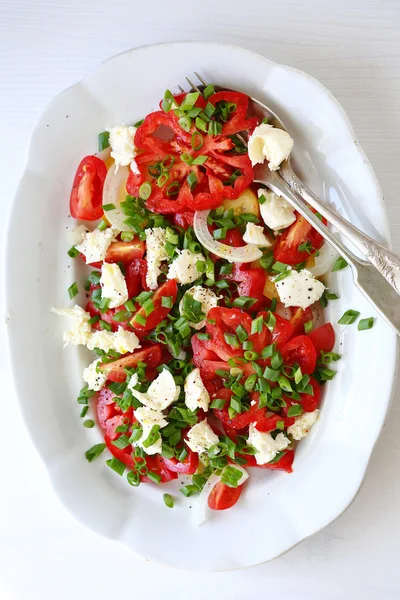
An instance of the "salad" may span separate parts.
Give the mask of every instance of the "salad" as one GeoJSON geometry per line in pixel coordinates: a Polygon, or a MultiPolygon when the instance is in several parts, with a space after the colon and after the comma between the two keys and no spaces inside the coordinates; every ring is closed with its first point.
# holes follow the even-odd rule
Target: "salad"
{"type": "MultiPolygon", "coordinates": [[[[82,159],[75,176],[70,197],[70,215],[79,221],[71,233],[69,257],[89,265],[87,281],[75,282],[68,289],[71,300],[79,294],[83,304],[52,311],[70,318],[70,327],[64,334],[64,344],[86,345],[97,357],[83,372],[84,385],[78,396],[84,427],[98,427],[104,440],[85,452],[89,462],[108,450],[107,465],[134,487],[150,482],[160,484],[186,476],[188,481],[179,489],[184,496],[198,495],[210,509],[223,510],[234,506],[254,468],[292,472],[297,442],[306,436],[318,417],[322,385],[336,374],[330,364],[341,357],[333,351],[335,340],[333,327],[321,319],[322,308],[338,297],[318,279],[327,271],[345,266],[324,242],[320,234],[282,198],[254,183],[254,164],[267,160],[271,169],[277,169],[294,147],[289,134],[248,116],[248,96],[237,92],[215,92],[211,84],[200,93],[165,94],[159,108],[134,125],[117,125],[99,134],[99,152],[82,159]]],[[[177,499],[164,493],[165,504],[171,508],[177,499]]]]}

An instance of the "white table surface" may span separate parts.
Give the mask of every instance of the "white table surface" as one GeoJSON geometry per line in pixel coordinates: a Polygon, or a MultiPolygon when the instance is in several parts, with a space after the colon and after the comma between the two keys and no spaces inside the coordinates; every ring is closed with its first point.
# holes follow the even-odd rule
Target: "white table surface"
{"type": "MultiPolygon", "coordinates": [[[[50,98],[83,77],[107,57],[135,46],[163,41],[200,39],[241,45],[279,62],[305,70],[325,84],[343,105],[382,185],[389,215],[394,248],[400,252],[400,34],[400,3],[396,0],[242,0],[206,0],[190,3],[174,0],[68,0],[0,0],[0,161],[2,178],[0,234],[4,239],[5,218],[23,167],[25,151],[32,126],[50,98]]],[[[0,450],[2,459],[0,493],[0,600],[107,599],[121,597],[156,599],[217,597],[223,600],[276,598],[285,599],[396,599],[400,597],[399,563],[400,551],[400,481],[399,472],[400,438],[398,431],[400,390],[396,393],[382,434],[375,448],[363,487],[350,508],[331,525],[275,561],[246,570],[208,575],[196,577],[143,561],[119,545],[99,537],[75,523],[60,504],[51,489],[45,471],[22,422],[8,372],[4,344],[0,342],[1,422],[0,450]]],[[[21,239],[21,254],[26,250],[21,239]]]]}

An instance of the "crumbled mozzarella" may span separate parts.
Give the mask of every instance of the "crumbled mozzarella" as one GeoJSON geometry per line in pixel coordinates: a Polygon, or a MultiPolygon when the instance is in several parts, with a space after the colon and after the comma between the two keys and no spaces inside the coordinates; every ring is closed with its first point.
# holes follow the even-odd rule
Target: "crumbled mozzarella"
{"type": "Polygon", "coordinates": [[[134,412],[134,414],[137,420],[142,426],[143,431],[142,435],[138,441],[134,442],[135,445],[143,448],[148,455],[151,455],[161,453],[162,447],[162,442],[161,437],[152,445],[148,447],[144,447],[143,444],[148,437],[154,425],[158,425],[162,428],[168,425],[168,421],[164,417],[162,413],[145,406],[137,408],[134,412]]]}
{"type": "Polygon", "coordinates": [[[162,411],[178,400],[180,393],[180,386],[177,386],[172,375],[168,369],[163,369],[156,379],[152,381],[146,393],[143,393],[136,390],[134,388],[138,381],[137,377],[132,377],[128,386],[131,391],[133,396],[137,398],[142,404],[154,410],[162,411]]]}
{"type": "Polygon", "coordinates": [[[91,350],[98,348],[107,352],[113,350],[122,354],[129,353],[140,347],[139,340],[135,333],[125,330],[121,327],[119,327],[118,331],[114,333],[107,331],[96,331],[92,333],[86,345],[91,350]]]}
{"type": "Polygon", "coordinates": [[[248,142],[248,154],[253,166],[258,163],[262,163],[267,159],[270,171],[278,170],[282,162],[288,158],[292,149],[294,144],[293,140],[286,131],[276,128],[269,124],[261,124],[255,128],[248,142]]]}
{"type": "Polygon", "coordinates": [[[77,250],[85,255],[86,264],[96,263],[104,260],[106,256],[108,248],[113,240],[118,234],[119,230],[111,226],[103,231],[96,229],[94,231],[86,233],[85,237],[82,242],[82,243],[76,246],[77,250]]]}
{"type": "Polygon", "coordinates": [[[263,227],[256,225],[252,223],[247,223],[245,232],[243,236],[243,241],[249,244],[253,244],[260,247],[268,247],[272,245],[264,233],[263,227]]]}
{"type": "MultiPolygon", "coordinates": [[[[214,307],[218,306],[218,300],[222,299],[223,296],[217,296],[211,289],[205,288],[201,286],[194,286],[187,290],[179,304],[179,308],[181,315],[183,311],[183,305],[184,299],[186,295],[191,295],[195,301],[202,303],[202,307],[200,312],[206,316],[209,310],[214,307]]],[[[202,329],[205,325],[205,319],[204,319],[197,323],[192,322],[188,322],[191,327],[197,330],[202,329]]]]}
{"type": "Polygon", "coordinates": [[[134,137],[137,129],[132,126],[118,125],[106,130],[109,132],[109,142],[111,149],[111,157],[115,159],[116,169],[120,166],[128,166],[130,163],[133,172],[132,164],[136,155],[134,144],[134,137]]]}
{"type": "Polygon", "coordinates": [[[66,316],[74,319],[71,329],[63,333],[64,347],[70,344],[77,345],[86,345],[91,337],[91,326],[89,322],[91,315],[78,305],[76,305],[72,308],[52,308],[51,311],[61,316],[66,316]]]}
{"type": "Polygon", "coordinates": [[[248,444],[254,447],[256,451],[255,457],[257,464],[261,465],[269,462],[281,451],[285,449],[289,445],[290,441],[283,433],[279,433],[274,440],[270,433],[258,431],[252,422],[249,427],[248,444]]]}
{"type": "Polygon", "coordinates": [[[273,192],[262,188],[258,190],[258,197],[264,196],[265,200],[260,206],[261,215],[266,225],[271,229],[275,231],[278,231],[288,227],[295,222],[296,218],[293,207],[283,198],[273,192]]]}
{"type": "Polygon", "coordinates": [[[83,374],[83,379],[88,385],[89,389],[94,391],[98,391],[102,389],[107,380],[107,375],[101,372],[102,371],[97,371],[97,367],[101,361],[101,358],[97,359],[84,369],[83,374]]]}
{"type": "Polygon", "coordinates": [[[109,308],[116,308],[127,302],[129,297],[125,278],[118,264],[114,263],[103,263],[101,271],[100,284],[102,291],[102,297],[110,300],[109,308]]]}
{"type": "Polygon", "coordinates": [[[151,290],[157,289],[158,285],[157,279],[161,272],[160,268],[162,261],[167,260],[169,257],[165,249],[166,241],[166,229],[159,227],[154,228],[149,228],[145,230],[146,236],[146,256],[147,264],[146,283],[151,290]]]}
{"type": "Polygon", "coordinates": [[[185,380],[184,386],[185,396],[185,403],[189,410],[194,411],[199,408],[203,409],[206,413],[208,411],[210,396],[202,381],[199,368],[196,368],[188,374],[185,380]]]}
{"type": "Polygon", "coordinates": [[[178,256],[171,264],[167,275],[168,279],[176,279],[181,284],[188,284],[193,282],[200,277],[201,273],[197,268],[197,262],[200,261],[206,262],[203,255],[199,253],[193,253],[187,249],[183,250],[177,250],[178,256]]]}
{"type": "Polygon", "coordinates": [[[321,298],[326,287],[321,282],[314,278],[311,272],[306,269],[300,271],[291,270],[289,275],[280,281],[275,281],[275,285],[281,301],[285,307],[295,306],[305,309],[321,298]]]}
{"type": "Polygon", "coordinates": [[[188,446],[192,451],[200,454],[201,453],[209,449],[213,445],[218,443],[219,439],[217,435],[213,431],[205,418],[204,420],[198,423],[192,427],[189,431],[187,435],[186,442],[188,446]]]}
{"type": "Polygon", "coordinates": [[[316,421],[319,415],[319,409],[317,409],[312,412],[306,412],[296,418],[296,420],[294,424],[288,427],[287,432],[292,435],[294,440],[300,440],[308,435],[309,431],[316,421]]]}
{"type": "Polygon", "coordinates": [[[85,225],[82,224],[77,226],[73,229],[66,232],[66,235],[68,242],[71,246],[75,246],[81,244],[85,238],[89,230],[85,225]]]}

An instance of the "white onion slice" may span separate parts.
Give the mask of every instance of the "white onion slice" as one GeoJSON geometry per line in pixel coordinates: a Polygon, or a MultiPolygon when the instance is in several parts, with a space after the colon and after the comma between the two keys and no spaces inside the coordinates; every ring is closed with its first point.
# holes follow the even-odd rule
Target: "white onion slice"
{"type": "Polygon", "coordinates": [[[102,201],[103,205],[110,204],[110,203],[115,205],[116,209],[105,212],[105,215],[110,224],[121,231],[131,231],[130,227],[123,222],[128,218],[123,212],[120,206],[121,200],[124,201],[126,196],[126,183],[129,173],[129,168],[125,166],[120,166],[116,171],[113,165],[108,171],[104,184],[102,201]]]}
{"type": "Polygon", "coordinates": [[[103,150],[96,153],[95,156],[104,161],[104,162],[108,160],[110,158],[111,148],[110,146],[103,150]]]}
{"type": "Polygon", "coordinates": [[[196,211],[194,217],[194,230],[197,238],[201,245],[214,254],[231,262],[244,263],[252,262],[258,259],[262,256],[261,250],[253,244],[247,244],[246,246],[235,248],[217,241],[213,238],[208,229],[207,218],[210,211],[208,209],[203,211],[196,211]]]}
{"type": "Polygon", "coordinates": [[[208,511],[211,510],[208,506],[208,498],[212,490],[215,486],[220,481],[221,477],[214,474],[209,477],[209,478],[204,486],[193,507],[193,512],[192,516],[193,520],[193,525],[196,527],[200,526],[207,518],[208,511]]]}
{"type": "Polygon", "coordinates": [[[315,257],[315,265],[308,269],[315,277],[321,276],[330,271],[332,267],[339,255],[333,247],[329,244],[326,241],[322,246],[319,251],[319,255],[315,257]]]}

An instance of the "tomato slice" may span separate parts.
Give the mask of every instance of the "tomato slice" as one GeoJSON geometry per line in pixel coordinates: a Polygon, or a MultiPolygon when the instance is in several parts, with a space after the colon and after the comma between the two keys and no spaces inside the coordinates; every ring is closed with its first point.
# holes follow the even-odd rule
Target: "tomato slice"
{"type": "Polygon", "coordinates": [[[228,361],[231,357],[239,357],[243,356],[243,349],[240,347],[236,347],[230,344],[226,341],[225,334],[236,334],[236,330],[239,325],[245,328],[247,334],[250,334],[251,328],[251,318],[247,313],[240,309],[234,308],[230,309],[226,308],[215,307],[207,312],[206,331],[211,337],[207,344],[208,348],[216,354],[224,361],[228,361]]]}
{"type": "Polygon", "coordinates": [[[168,470],[173,472],[185,474],[194,474],[199,466],[199,459],[198,454],[189,449],[188,450],[188,455],[184,461],[180,462],[174,457],[170,459],[163,457],[161,459],[168,470]]]}
{"type": "Polygon", "coordinates": [[[304,243],[309,242],[314,250],[320,249],[323,243],[323,238],[311,225],[303,216],[297,215],[296,221],[278,237],[277,242],[274,248],[274,256],[275,260],[292,265],[300,263],[306,260],[309,256],[308,251],[299,251],[298,246],[304,243]]]}
{"type": "Polygon", "coordinates": [[[70,197],[70,213],[73,218],[91,221],[99,220],[103,216],[102,201],[102,196],[104,183],[107,173],[107,169],[105,164],[102,160],[95,156],[86,156],[79,165],[75,175],[70,197]]]}
{"type": "Polygon", "coordinates": [[[114,361],[107,363],[102,363],[100,366],[101,370],[106,374],[109,380],[116,382],[122,382],[126,380],[126,374],[124,370],[126,368],[136,367],[140,361],[146,364],[148,368],[156,368],[161,362],[162,354],[160,344],[155,344],[150,347],[127,355],[114,361]]]}
{"type": "Polygon", "coordinates": [[[136,297],[140,292],[144,290],[148,290],[148,287],[146,281],[147,264],[146,260],[137,258],[128,264],[125,268],[125,277],[128,293],[129,298],[136,297]]]}
{"type": "Polygon", "coordinates": [[[291,473],[294,459],[294,450],[286,450],[281,458],[277,462],[273,463],[267,463],[262,465],[258,465],[253,455],[245,455],[245,457],[249,463],[243,467],[254,467],[263,469],[276,470],[282,470],[291,473]]]}
{"type": "Polygon", "coordinates": [[[304,334],[304,327],[305,323],[313,320],[313,315],[312,311],[310,307],[304,310],[301,308],[295,308],[289,323],[292,325],[293,331],[292,335],[295,336],[304,334]]]}
{"type": "Polygon", "coordinates": [[[230,508],[234,506],[238,501],[243,489],[243,485],[233,488],[228,486],[222,482],[218,482],[214,487],[211,492],[208,498],[208,505],[210,509],[215,510],[225,510],[230,508]]]}
{"type": "Polygon", "coordinates": [[[309,337],[305,335],[300,335],[281,346],[280,350],[285,364],[291,366],[297,363],[300,367],[303,374],[310,374],[314,372],[316,366],[317,354],[313,344],[309,337]]]}
{"type": "Polygon", "coordinates": [[[213,361],[218,361],[219,359],[218,355],[214,352],[208,348],[208,344],[207,340],[203,340],[199,339],[197,335],[193,335],[191,339],[191,343],[193,355],[193,361],[196,367],[201,367],[204,360],[213,361]]]}
{"type": "MultiPolygon", "coordinates": [[[[237,291],[238,296],[248,296],[257,300],[250,308],[250,310],[255,312],[264,309],[270,301],[264,296],[263,292],[265,285],[267,275],[265,270],[262,268],[250,268],[245,264],[235,264],[232,270],[232,273],[224,277],[239,283],[237,291]]],[[[231,238],[229,245],[236,246],[238,245],[237,240],[231,238]]],[[[234,233],[239,234],[242,243],[243,242],[242,237],[237,229],[233,230],[229,230],[227,236],[231,231],[234,233]]]]}
{"type": "Polygon", "coordinates": [[[105,258],[105,262],[112,263],[122,262],[123,263],[131,263],[135,259],[139,259],[143,258],[145,251],[145,243],[138,238],[130,242],[113,242],[109,247],[105,258]]]}
{"type": "Polygon", "coordinates": [[[321,394],[321,388],[319,383],[315,379],[311,377],[310,382],[313,388],[313,395],[304,393],[300,394],[300,402],[305,412],[313,412],[319,406],[321,394]]]}
{"type": "Polygon", "coordinates": [[[331,323],[327,323],[317,328],[308,334],[308,336],[312,342],[319,357],[321,352],[332,352],[335,342],[335,333],[331,323]]]}
{"type": "Polygon", "coordinates": [[[227,400],[223,409],[214,409],[215,416],[225,425],[235,430],[242,429],[250,424],[250,423],[255,421],[257,409],[257,405],[251,406],[249,410],[234,417],[235,418],[230,418],[228,411],[230,399],[233,395],[232,389],[222,388],[213,395],[213,399],[222,399],[227,400]]]}
{"type": "MultiPolygon", "coordinates": [[[[178,473],[173,471],[169,470],[164,463],[164,458],[157,454],[155,455],[147,456],[145,460],[146,460],[146,464],[149,470],[161,476],[160,483],[166,483],[178,478],[178,473]]],[[[142,480],[148,482],[152,481],[148,477],[144,476],[142,480]]]]}
{"type": "Polygon", "coordinates": [[[134,328],[140,331],[147,331],[155,327],[164,320],[172,308],[162,307],[162,297],[172,297],[172,305],[175,302],[178,291],[176,280],[172,279],[163,284],[157,289],[152,298],[154,309],[147,317],[144,307],[140,308],[130,322],[134,328]],[[141,321],[142,318],[144,321],[144,325],[141,321]]]}
{"type": "Polygon", "coordinates": [[[284,421],[285,428],[290,426],[294,424],[296,418],[290,417],[284,417],[278,414],[269,412],[264,408],[258,410],[256,415],[255,422],[255,428],[260,431],[267,432],[275,430],[277,425],[278,421],[284,421]]]}

